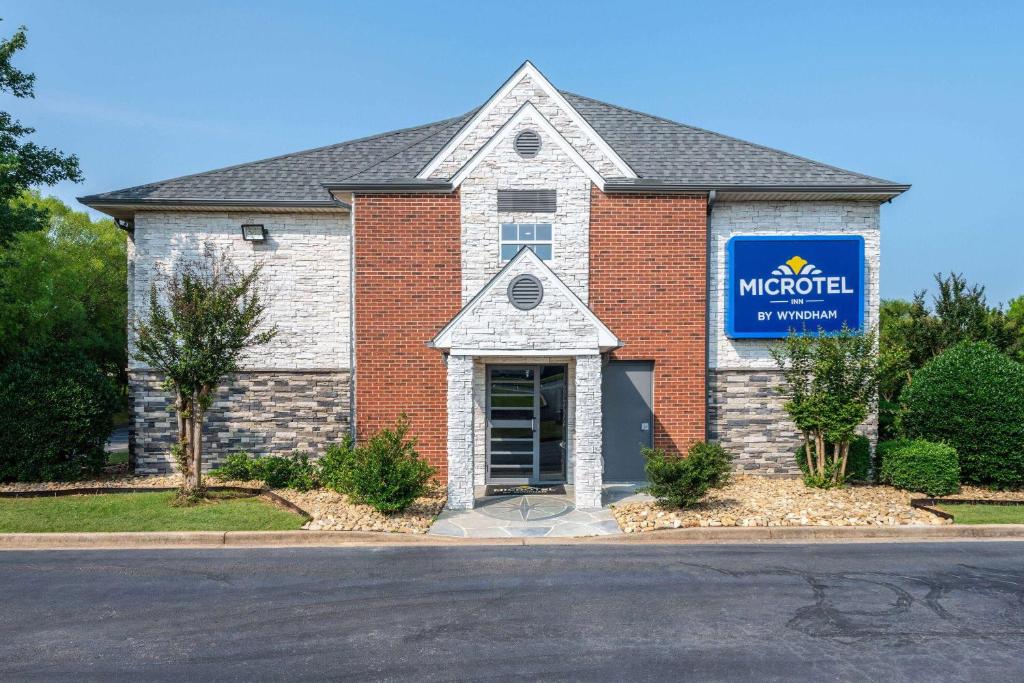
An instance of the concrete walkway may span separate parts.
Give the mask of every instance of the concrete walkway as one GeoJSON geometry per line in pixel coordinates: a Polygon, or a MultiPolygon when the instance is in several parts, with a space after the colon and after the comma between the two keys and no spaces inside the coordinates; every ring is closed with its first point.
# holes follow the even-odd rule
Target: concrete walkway
{"type": "Polygon", "coordinates": [[[474,509],[462,511],[444,510],[427,533],[438,536],[469,538],[552,537],[601,536],[623,533],[608,507],[590,511],[577,510],[570,495],[523,495],[498,497],[478,498],[474,509]]]}
{"type": "Polygon", "coordinates": [[[484,487],[478,487],[475,509],[467,511],[443,511],[429,531],[430,535],[463,538],[507,538],[512,537],[557,538],[617,535],[622,532],[610,509],[613,505],[652,499],[649,495],[637,492],[638,484],[608,484],[603,487],[602,500],[604,507],[600,510],[583,511],[575,508],[572,486],[565,486],[566,495],[533,495],[494,497],[483,497],[484,487]]]}

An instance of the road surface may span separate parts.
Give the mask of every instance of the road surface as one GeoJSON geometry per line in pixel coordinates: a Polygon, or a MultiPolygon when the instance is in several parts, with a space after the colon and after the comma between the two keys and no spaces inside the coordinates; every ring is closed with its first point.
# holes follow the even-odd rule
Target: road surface
{"type": "Polygon", "coordinates": [[[253,680],[473,680],[885,680],[1024,680],[1024,543],[962,543],[681,546],[564,546],[0,552],[0,680],[253,680]]]}

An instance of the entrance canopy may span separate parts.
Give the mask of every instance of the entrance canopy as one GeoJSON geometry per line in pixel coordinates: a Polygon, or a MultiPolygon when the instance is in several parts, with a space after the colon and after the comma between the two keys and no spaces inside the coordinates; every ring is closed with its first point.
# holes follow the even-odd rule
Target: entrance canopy
{"type": "Polygon", "coordinates": [[[524,248],[499,271],[428,344],[453,355],[483,356],[487,355],[542,356],[589,355],[596,354],[622,346],[621,342],[595,314],[557,276],[530,248],[524,248]]]}

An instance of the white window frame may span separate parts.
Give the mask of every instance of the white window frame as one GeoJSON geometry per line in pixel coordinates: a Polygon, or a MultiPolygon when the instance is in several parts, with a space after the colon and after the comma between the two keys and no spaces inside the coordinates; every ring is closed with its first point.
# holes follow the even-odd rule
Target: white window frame
{"type": "MultiPolygon", "coordinates": [[[[538,258],[543,261],[549,263],[554,261],[556,255],[554,247],[554,224],[550,222],[522,220],[524,221],[503,221],[499,223],[498,228],[499,235],[498,246],[498,255],[499,263],[505,264],[515,256],[506,259],[503,256],[503,246],[508,245],[524,245],[528,247],[534,245],[548,245],[551,249],[551,255],[550,259],[543,259],[537,254],[538,258]],[[517,237],[519,225],[545,225],[550,227],[551,231],[551,239],[547,240],[541,240],[537,239],[529,240],[508,240],[504,239],[503,228],[506,225],[517,225],[517,237]]],[[[522,249],[516,249],[518,253],[522,249]]],[[[538,253],[534,250],[534,254],[538,253]]]]}

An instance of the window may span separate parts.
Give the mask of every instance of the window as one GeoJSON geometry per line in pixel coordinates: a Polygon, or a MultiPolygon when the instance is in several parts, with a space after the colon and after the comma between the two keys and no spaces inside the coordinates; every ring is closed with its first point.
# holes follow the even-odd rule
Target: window
{"type": "Polygon", "coordinates": [[[553,247],[552,240],[552,225],[548,223],[502,223],[500,230],[500,255],[503,262],[511,259],[523,248],[530,247],[543,260],[551,260],[553,247]]]}

